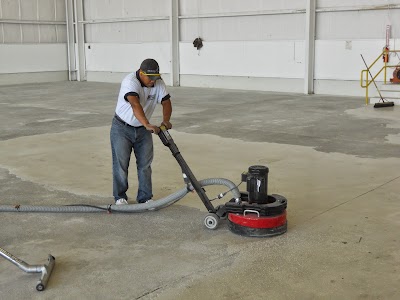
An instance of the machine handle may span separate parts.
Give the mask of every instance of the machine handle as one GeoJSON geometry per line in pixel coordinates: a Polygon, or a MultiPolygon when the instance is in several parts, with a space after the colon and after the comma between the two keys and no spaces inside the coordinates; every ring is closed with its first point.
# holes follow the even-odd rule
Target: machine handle
{"type": "Polygon", "coordinates": [[[248,210],[244,210],[243,214],[245,217],[246,213],[253,213],[257,214],[258,217],[260,217],[260,213],[258,211],[254,210],[246,209],[248,210]]]}

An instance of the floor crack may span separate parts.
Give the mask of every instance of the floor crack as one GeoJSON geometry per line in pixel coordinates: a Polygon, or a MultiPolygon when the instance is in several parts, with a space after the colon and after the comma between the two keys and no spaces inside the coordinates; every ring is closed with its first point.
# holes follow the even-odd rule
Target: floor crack
{"type": "Polygon", "coordinates": [[[382,187],[383,186],[388,184],[391,182],[395,181],[395,180],[400,178],[400,176],[398,176],[384,183],[357,196],[345,201],[334,206],[312,217],[308,220],[311,220],[334,209],[347,203],[353,200],[363,196],[382,187]]]}

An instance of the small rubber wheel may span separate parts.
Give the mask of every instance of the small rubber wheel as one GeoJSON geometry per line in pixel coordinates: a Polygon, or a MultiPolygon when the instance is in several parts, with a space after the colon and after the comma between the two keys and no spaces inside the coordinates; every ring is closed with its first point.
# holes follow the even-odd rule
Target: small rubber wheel
{"type": "Polygon", "coordinates": [[[209,213],[204,219],[204,224],[207,229],[213,230],[217,228],[219,223],[219,217],[214,213],[209,213]]]}
{"type": "Polygon", "coordinates": [[[39,283],[39,285],[38,283],[36,287],[37,291],[43,291],[45,288],[43,284],[41,283],[39,283]]]}

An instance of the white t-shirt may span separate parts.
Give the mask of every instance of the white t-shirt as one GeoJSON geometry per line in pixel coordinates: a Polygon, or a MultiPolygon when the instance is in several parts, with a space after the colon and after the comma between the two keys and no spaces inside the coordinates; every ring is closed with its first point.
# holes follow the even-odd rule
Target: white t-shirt
{"type": "Polygon", "coordinates": [[[146,117],[149,121],[157,104],[161,104],[162,100],[166,100],[170,98],[165,85],[162,79],[156,80],[153,87],[148,88],[140,83],[138,72],[134,72],[127,75],[122,81],[115,112],[123,121],[135,127],[144,125],[136,119],[131,105],[126,97],[129,95],[134,95],[138,97],[146,117]]]}

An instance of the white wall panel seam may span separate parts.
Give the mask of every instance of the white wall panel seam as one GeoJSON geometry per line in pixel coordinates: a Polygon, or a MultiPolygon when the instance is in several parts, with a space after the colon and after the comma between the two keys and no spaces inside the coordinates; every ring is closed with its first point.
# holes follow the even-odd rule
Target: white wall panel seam
{"type": "Polygon", "coordinates": [[[303,14],[307,11],[304,9],[300,9],[302,10],[279,10],[263,11],[241,12],[216,13],[201,14],[191,15],[183,15],[179,16],[179,19],[187,19],[208,18],[233,17],[254,16],[270,15],[291,14],[303,14]]]}
{"type": "Polygon", "coordinates": [[[66,22],[62,21],[45,21],[39,20],[41,21],[35,20],[16,20],[6,19],[2,19],[1,18],[0,23],[7,24],[27,24],[46,25],[66,25],[66,22]]]}
{"type": "MultiPolygon", "coordinates": [[[[216,13],[201,14],[191,15],[185,15],[179,16],[179,19],[187,19],[208,18],[231,17],[253,16],[260,15],[269,15],[292,14],[302,14],[307,13],[305,9],[287,9],[283,10],[258,11],[246,12],[238,12],[216,13]]],[[[391,4],[387,5],[383,5],[357,6],[339,7],[323,8],[316,9],[316,13],[340,12],[351,11],[358,11],[377,10],[396,9],[400,9],[400,4],[391,4]]]]}
{"type": "MultiPolygon", "coordinates": [[[[201,4],[200,0],[198,0],[196,1],[197,11],[197,37],[199,37],[203,36],[202,28],[200,20],[201,18],[199,17],[201,8],[201,4]]],[[[200,50],[198,50],[198,55],[200,55],[200,50]]]]}
{"type": "MultiPolygon", "coordinates": [[[[5,41],[4,30],[4,26],[5,25],[1,24],[2,38],[2,42],[4,45],[5,41]]],[[[3,16],[2,5],[2,0],[0,0],[0,18],[1,20],[3,16]]]]}
{"type": "MultiPolygon", "coordinates": [[[[54,20],[57,20],[57,2],[56,0],[52,0],[54,1],[54,20]]],[[[57,25],[55,25],[56,39],[57,44],[59,40],[58,35],[58,29],[57,25]]]]}
{"type": "Polygon", "coordinates": [[[141,17],[121,18],[101,19],[95,19],[78,21],[79,23],[86,24],[91,24],[110,23],[130,22],[148,21],[161,20],[169,20],[169,16],[155,16],[153,17],[141,17]]]}
{"type": "Polygon", "coordinates": [[[316,13],[323,12],[337,12],[354,11],[358,11],[377,10],[398,9],[400,9],[400,4],[389,4],[385,5],[370,5],[356,6],[352,6],[325,8],[320,8],[316,9],[316,13]]]}
{"type": "MultiPolygon", "coordinates": [[[[38,22],[40,19],[40,15],[39,8],[40,10],[39,1],[41,0],[37,0],[37,18],[38,22]]],[[[37,25],[38,31],[38,35],[39,45],[41,42],[41,33],[40,24],[37,25]]]]}
{"type": "MultiPolygon", "coordinates": [[[[19,20],[22,20],[21,13],[21,0],[18,0],[18,6],[19,20]]],[[[20,41],[22,45],[23,42],[23,37],[22,24],[19,25],[20,29],[20,41]]]]}

